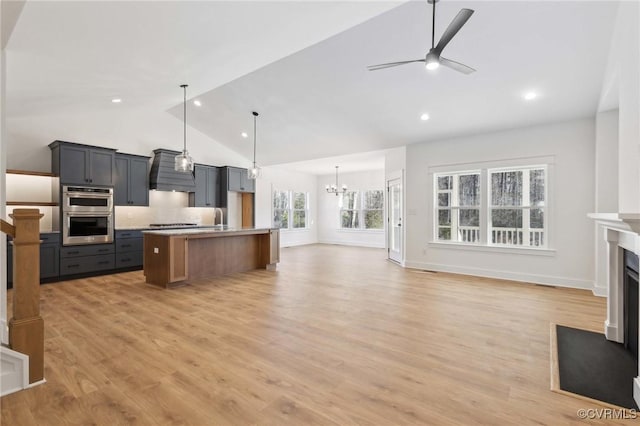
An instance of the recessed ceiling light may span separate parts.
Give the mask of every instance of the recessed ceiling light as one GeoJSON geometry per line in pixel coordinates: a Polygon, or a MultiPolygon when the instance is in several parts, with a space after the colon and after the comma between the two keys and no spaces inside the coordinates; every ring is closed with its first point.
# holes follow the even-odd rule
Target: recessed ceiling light
{"type": "Polygon", "coordinates": [[[524,99],[528,101],[536,99],[538,96],[538,94],[537,93],[533,91],[530,91],[524,94],[524,99]]]}
{"type": "Polygon", "coordinates": [[[115,98],[111,100],[113,104],[114,103],[121,103],[122,101],[123,100],[119,98],[115,98]]]}
{"type": "Polygon", "coordinates": [[[200,101],[199,100],[195,100],[193,101],[194,105],[195,105],[199,107],[202,105],[200,101]]]}
{"type": "Polygon", "coordinates": [[[423,113],[420,117],[420,118],[422,121],[426,121],[430,119],[430,118],[429,114],[425,113],[423,113]]]}
{"type": "Polygon", "coordinates": [[[249,135],[245,132],[242,132],[241,135],[243,138],[247,138],[248,136],[249,135]]]}

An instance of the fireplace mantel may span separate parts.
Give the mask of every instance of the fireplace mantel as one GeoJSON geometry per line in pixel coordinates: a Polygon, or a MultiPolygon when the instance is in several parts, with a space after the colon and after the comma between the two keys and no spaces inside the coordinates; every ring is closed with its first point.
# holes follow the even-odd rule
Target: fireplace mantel
{"type": "MultiPolygon", "coordinates": [[[[607,318],[604,325],[605,336],[609,340],[624,344],[623,321],[623,249],[628,250],[640,256],[640,213],[591,213],[587,216],[594,220],[604,228],[604,239],[607,245],[607,259],[597,259],[603,263],[607,271],[607,318]]],[[[634,379],[633,393],[636,402],[640,407],[640,376],[634,379]]]]}

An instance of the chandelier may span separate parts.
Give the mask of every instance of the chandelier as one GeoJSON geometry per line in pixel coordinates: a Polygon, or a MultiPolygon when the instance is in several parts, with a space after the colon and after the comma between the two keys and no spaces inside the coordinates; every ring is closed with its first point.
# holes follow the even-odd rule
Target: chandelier
{"type": "Polygon", "coordinates": [[[340,191],[338,188],[338,170],[339,166],[335,166],[336,172],[336,179],[335,184],[327,185],[325,187],[327,193],[336,195],[343,194],[347,192],[347,185],[343,184],[340,191]]]}

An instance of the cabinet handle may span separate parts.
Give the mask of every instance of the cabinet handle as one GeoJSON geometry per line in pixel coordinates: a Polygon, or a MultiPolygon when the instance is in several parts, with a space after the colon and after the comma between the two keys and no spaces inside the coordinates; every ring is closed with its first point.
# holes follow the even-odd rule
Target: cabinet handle
{"type": "Polygon", "coordinates": [[[107,252],[111,249],[104,248],[103,249],[99,249],[98,252],[107,252]]]}
{"type": "Polygon", "coordinates": [[[131,260],[131,258],[125,258],[121,259],[121,262],[130,262],[131,260]]]}
{"type": "Polygon", "coordinates": [[[108,261],[101,261],[97,263],[99,264],[97,265],[103,265],[111,263],[108,261]]]}
{"type": "Polygon", "coordinates": [[[131,244],[123,244],[122,243],[121,248],[127,248],[131,247],[131,244]]]}
{"type": "Polygon", "coordinates": [[[130,233],[124,233],[120,234],[120,237],[127,237],[131,235],[130,233]]]}
{"type": "Polygon", "coordinates": [[[68,270],[69,269],[72,268],[76,268],[80,266],[79,264],[70,264],[72,265],[67,265],[68,270]]]}
{"type": "Polygon", "coordinates": [[[68,251],[67,254],[70,255],[79,254],[79,251],[75,250],[77,251],[68,251]]]}

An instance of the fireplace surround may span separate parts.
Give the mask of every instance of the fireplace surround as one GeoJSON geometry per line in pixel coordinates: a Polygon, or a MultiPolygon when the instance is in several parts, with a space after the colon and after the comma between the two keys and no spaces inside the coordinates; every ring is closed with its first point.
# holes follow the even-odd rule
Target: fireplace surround
{"type": "MultiPolygon", "coordinates": [[[[606,269],[606,278],[607,316],[604,326],[605,337],[609,340],[623,344],[637,356],[638,341],[640,336],[637,325],[638,319],[638,307],[640,301],[637,288],[638,268],[638,255],[640,255],[640,214],[608,213],[596,213],[587,215],[603,227],[607,249],[605,258],[600,258],[596,261],[606,269]]],[[[636,404],[640,405],[640,377],[636,376],[633,382],[633,393],[636,404]]]]}

